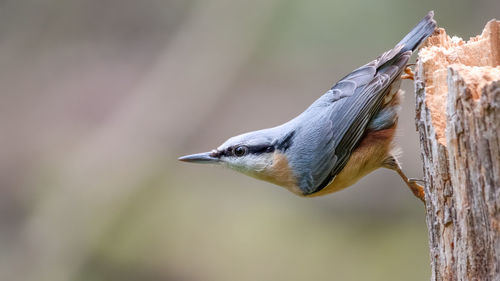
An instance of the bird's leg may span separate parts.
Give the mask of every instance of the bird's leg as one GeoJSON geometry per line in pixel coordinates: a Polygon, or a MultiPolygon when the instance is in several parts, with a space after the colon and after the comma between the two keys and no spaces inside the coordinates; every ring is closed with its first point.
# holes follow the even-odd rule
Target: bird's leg
{"type": "Polygon", "coordinates": [[[402,170],[400,165],[397,160],[394,156],[389,156],[389,157],[385,159],[382,166],[388,169],[390,169],[396,171],[407,185],[415,196],[425,203],[425,194],[423,186],[422,186],[416,183],[421,180],[411,179],[410,179],[406,176],[402,170]]]}
{"type": "Polygon", "coordinates": [[[404,72],[407,73],[401,76],[401,79],[407,79],[414,80],[414,76],[415,74],[410,67],[406,66],[406,69],[405,67],[404,72]]]}

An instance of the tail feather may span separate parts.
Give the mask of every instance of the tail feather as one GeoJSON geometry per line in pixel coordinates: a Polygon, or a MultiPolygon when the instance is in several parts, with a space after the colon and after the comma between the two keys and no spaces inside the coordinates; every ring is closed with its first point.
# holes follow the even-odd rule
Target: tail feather
{"type": "Polygon", "coordinates": [[[403,46],[401,52],[405,52],[410,50],[413,51],[428,37],[433,33],[436,27],[436,21],[433,19],[434,13],[433,11],[430,11],[398,44],[403,46]]]}

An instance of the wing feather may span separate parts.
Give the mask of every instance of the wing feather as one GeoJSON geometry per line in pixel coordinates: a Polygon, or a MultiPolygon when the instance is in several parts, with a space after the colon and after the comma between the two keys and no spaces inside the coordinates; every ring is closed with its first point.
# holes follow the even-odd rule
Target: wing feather
{"type": "Polygon", "coordinates": [[[337,99],[330,104],[330,111],[329,122],[325,129],[330,132],[322,146],[322,152],[315,162],[310,176],[302,182],[303,191],[307,194],[314,193],[326,187],[345,166],[352,152],[362,138],[369,122],[381,108],[382,102],[391,83],[400,75],[411,55],[411,50],[399,55],[391,61],[386,61],[388,57],[384,56],[387,52],[378,59],[358,69],[337,83],[330,91],[336,94],[337,99]],[[376,65],[383,65],[379,70],[376,65]]]}
{"type": "Polygon", "coordinates": [[[321,125],[309,127],[307,132],[321,137],[319,141],[307,135],[304,141],[312,147],[303,148],[305,152],[312,154],[306,160],[296,159],[302,166],[309,166],[310,169],[302,169],[299,184],[305,195],[316,192],[326,187],[345,166],[352,152],[360,142],[370,121],[381,109],[383,100],[392,83],[401,75],[414,49],[434,31],[436,24],[432,17],[434,13],[431,11],[392,49],[385,52],[369,63],[355,70],[343,78],[330,89],[326,94],[321,97],[304,113],[316,115],[327,107],[325,116],[315,117],[310,119],[321,120],[321,125]]]}

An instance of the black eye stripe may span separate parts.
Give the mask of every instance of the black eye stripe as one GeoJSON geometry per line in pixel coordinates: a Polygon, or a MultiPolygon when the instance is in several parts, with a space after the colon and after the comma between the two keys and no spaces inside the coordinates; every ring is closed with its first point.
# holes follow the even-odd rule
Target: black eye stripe
{"type": "Polygon", "coordinates": [[[274,146],[270,145],[255,145],[253,146],[249,146],[248,148],[248,152],[254,154],[258,154],[265,153],[265,152],[269,153],[274,151],[274,146]]]}
{"type": "MultiPolygon", "coordinates": [[[[245,146],[247,150],[248,151],[244,154],[256,154],[269,153],[274,152],[275,148],[273,145],[269,144],[266,145],[261,145],[245,146]]],[[[225,157],[235,156],[234,151],[238,146],[232,146],[220,151],[215,151],[212,155],[212,156],[216,157],[227,156],[225,157]]]]}

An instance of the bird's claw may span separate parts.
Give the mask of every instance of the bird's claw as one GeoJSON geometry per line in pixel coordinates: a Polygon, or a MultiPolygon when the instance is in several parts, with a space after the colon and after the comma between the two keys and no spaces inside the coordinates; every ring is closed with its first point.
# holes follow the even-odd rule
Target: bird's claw
{"type": "Polygon", "coordinates": [[[409,182],[413,182],[423,184],[427,183],[424,181],[425,180],[414,178],[409,178],[409,180],[408,178],[409,182]]]}
{"type": "Polygon", "coordinates": [[[401,79],[407,79],[414,80],[415,73],[413,72],[411,68],[407,66],[404,70],[405,74],[401,76],[401,79]]]}
{"type": "Polygon", "coordinates": [[[409,178],[407,183],[410,189],[416,197],[420,199],[421,201],[425,203],[425,194],[424,187],[416,182],[421,180],[410,179],[409,178]]]}

